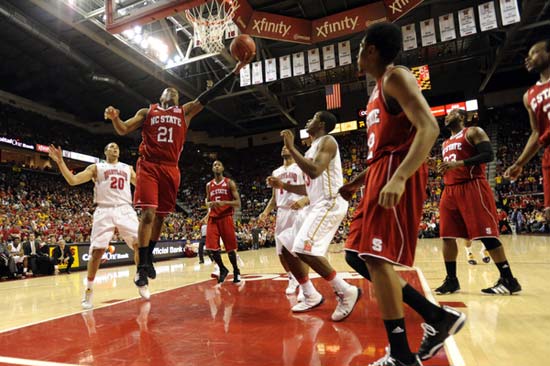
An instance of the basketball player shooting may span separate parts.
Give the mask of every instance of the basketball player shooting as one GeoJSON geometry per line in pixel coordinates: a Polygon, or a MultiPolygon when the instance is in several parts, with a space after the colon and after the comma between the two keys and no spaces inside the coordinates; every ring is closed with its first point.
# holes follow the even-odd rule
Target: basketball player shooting
{"type": "Polygon", "coordinates": [[[165,216],[174,211],[177,194],[180,182],[180,172],[178,166],[179,158],[184,145],[188,128],[192,118],[200,112],[213,98],[221,93],[225,86],[229,85],[239,73],[241,69],[255,57],[255,52],[244,52],[239,59],[234,69],[226,76],[209,89],[205,91],[194,100],[183,105],[179,105],[179,94],[177,90],[171,87],[164,90],[160,98],[160,103],[151,105],[147,108],[142,108],[131,118],[125,121],[121,120],[119,110],[110,105],[105,110],[105,119],[110,119],[116,132],[120,135],[126,135],[142,127],[142,142],[139,148],[140,157],[137,163],[137,178],[134,196],[134,206],[142,209],[138,235],[139,261],[134,281],[140,292],[147,291],[148,278],[154,279],[157,275],[153,265],[153,251],[160,234],[165,216]]]}

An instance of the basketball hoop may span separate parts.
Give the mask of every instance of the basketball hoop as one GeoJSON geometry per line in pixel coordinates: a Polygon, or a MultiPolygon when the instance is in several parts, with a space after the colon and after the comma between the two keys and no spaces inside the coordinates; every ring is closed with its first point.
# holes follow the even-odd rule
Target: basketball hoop
{"type": "Polygon", "coordinates": [[[208,53],[219,53],[225,48],[223,41],[224,34],[235,14],[236,6],[232,0],[215,0],[211,1],[205,1],[205,3],[185,11],[187,20],[193,25],[194,31],[194,36],[198,38],[201,48],[208,53]]]}

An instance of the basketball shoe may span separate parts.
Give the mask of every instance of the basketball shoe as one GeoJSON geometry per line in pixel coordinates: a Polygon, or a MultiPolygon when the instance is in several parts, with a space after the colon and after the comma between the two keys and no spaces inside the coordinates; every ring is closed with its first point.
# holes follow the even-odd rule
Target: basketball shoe
{"type": "Polygon", "coordinates": [[[240,271],[241,270],[235,270],[234,272],[233,283],[237,285],[239,285],[243,283],[241,278],[240,271]]]}
{"type": "Polygon", "coordinates": [[[419,359],[418,355],[415,355],[415,361],[411,364],[406,364],[396,359],[392,356],[391,355],[390,348],[388,345],[386,348],[386,355],[380,359],[374,362],[369,364],[369,366],[422,366],[421,360],[419,359]]]}
{"type": "Polygon", "coordinates": [[[361,295],[361,289],[355,286],[350,286],[343,292],[335,292],[338,304],[331,317],[332,321],[341,321],[348,317],[351,313],[361,295]]]}
{"type": "Polygon", "coordinates": [[[295,279],[293,275],[289,273],[288,278],[288,285],[286,289],[285,290],[285,294],[290,295],[294,294],[299,286],[299,284],[297,280],[295,279]]]}
{"type": "Polygon", "coordinates": [[[485,294],[496,295],[513,295],[514,293],[518,293],[522,291],[522,288],[516,278],[511,278],[511,279],[500,277],[494,286],[481,290],[481,292],[485,294]]]}
{"type": "Polygon", "coordinates": [[[229,270],[226,268],[224,267],[220,269],[220,273],[218,279],[218,284],[222,284],[225,280],[228,274],[229,274],[229,270]]]}
{"type": "Polygon", "coordinates": [[[450,336],[455,334],[461,330],[466,321],[466,316],[465,314],[447,306],[443,306],[442,308],[445,312],[443,319],[438,322],[430,323],[424,323],[421,325],[424,331],[424,333],[421,344],[419,348],[418,355],[421,360],[427,360],[433,357],[443,346],[446,339],[450,336]]]}
{"type": "Polygon", "coordinates": [[[93,298],[93,290],[89,288],[87,288],[84,293],[83,300],[82,298],[81,305],[83,309],[91,309],[93,306],[92,300],[93,298]]]}
{"type": "Polygon", "coordinates": [[[447,294],[451,294],[460,290],[460,286],[459,282],[457,278],[451,278],[447,276],[444,281],[442,285],[434,290],[436,294],[441,295],[447,294]]]}
{"type": "Polygon", "coordinates": [[[324,297],[317,291],[311,294],[304,294],[304,301],[298,302],[291,308],[292,312],[303,312],[308,311],[312,309],[321,305],[324,301],[324,297]]]}

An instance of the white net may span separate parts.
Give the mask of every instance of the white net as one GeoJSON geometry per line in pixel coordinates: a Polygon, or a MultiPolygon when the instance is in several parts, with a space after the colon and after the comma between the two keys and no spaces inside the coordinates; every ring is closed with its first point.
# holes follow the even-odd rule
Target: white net
{"type": "Polygon", "coordinates": [[[225,47],[223,41],[225,32],[232,20],[235,14],[235,4],[230,0],[214,0],[205,3],[193,8],[186,10],[186,17],[193,26],[194,30],[194,35],[196,43],[207,53],[220,53],[225,47]]]}

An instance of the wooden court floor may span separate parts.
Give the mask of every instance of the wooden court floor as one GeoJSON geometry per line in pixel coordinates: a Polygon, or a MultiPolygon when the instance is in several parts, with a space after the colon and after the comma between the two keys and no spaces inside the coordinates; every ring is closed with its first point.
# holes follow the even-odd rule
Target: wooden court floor
{"type": "MultiPolygon", "coordinates": [[[[504,236],[502,240],[514,273],[523,287],[523,292],[516,296],[481,296],[479,289],[493,284],[499,276],[494,264],[467,265],[462,247],[459,255],[458,274],[462,290],[457,294],[434,297],[438,301],[456,305],[469,316],[464,329],[454,337],[456,348],[452,345],[447,350],[451,364],[474,366],[548,365],[550,353],[550,307],[550,293],[546,281],[550,274],[550,236],[504,236]]],[[[0,333],[18,328],[13,337],[28,340],[31,336],[29,324],[60,318],[59,328],[31,339],[34,344],[20,342],[21,347],[40,347],[41,339],[57,338],[61,342],[68,342],[72,336],[62,325],[69,315],[75,314],[86,323],[89,332],[91,321],[117,322],[99,311],[122,306],[113,304],[138,297],[131,280],[135,271],[132,266],[101,269],[96,281],[94,300],[96,319],[82,312],[80,305],[85,276],[85,272],[4,282],[0,282],[0,302],[2,318],[0,322],[0,333]]],[[[319,317],[324,322],[317,338],[306,339],[317,353],[321,352],[338,354],[351,337],[362,346],[347,355],[352,355],[349,360],[326,361],[327,357],[302,359],[294,357],[288,364],[300,366],[313,365],[354,364],[373,351],[364,335],[363,327],[379,324],[378,314],[373,305],[362,305],[361,311],[373,319],[354,314],[347,320],[334,326],[326,319],[335,304],[328,302],[325,309],[311,315],[294,331],[308,335],[317,327],[319,317]],[[332,345],[333,349],[323,349],[321,339],[339,334],[342,345],[332,345]]],[[[209,279],[213,265],[200,265],[195,257],[156,263],[158,278],[151,282],[152,297],[162,304],[164,294],[185,285],[192,285],[207,292],[215,283],[209,279]]],[[[419,241],[416,263],[431,290],[441,284],[444,277],[440,240],[427,239],[419,241]]],[[[273,247],[240,253],[245,265],[241,273],[248,275],[282,273],[273,247]]],[[[224,284],[226,296],[236,300],[240,296],[261,296],[267,288],[251,282],[241,295],[231,283],[224,284]]],[[[333,245],[329,255],[332,263],[341,272],[349,271],[339,246],[333,245]]],[[[147,308],[140,300],[121,303],[136,308],[137,318],[132,323],[139,322],[147,308]]],[[[181,312],[185,314],[193,307],[194,297],[181,294],[181,312]]],[[[284,287],[279,285],[280,298],[271,294],[279,309],[290,305],[283,292],[284,287]]],[[[12,363],[5,357],[9,352],[7,343],[0,344],[0,365],[26,363],[12,363]]],[[[245,324],[250,321],[262,326],[262,316],[255,315],[241,321],[245,324]]],[[[474,254],[479,257],[480,243],[474,241],[474,254]]],[[[360,301],[367,303],[372,296],[364,295],[360,301]]],[[[84,364],[95,364],[88,359],[82,358],[84,364]]],[[[109,342],[116,342],[115,334],[109,342]]],[[[426,365],[435,365],[439,363],[430,362],[426,365]]],[[[141,362],[132,364],[149,364],[141,362]]]]}

